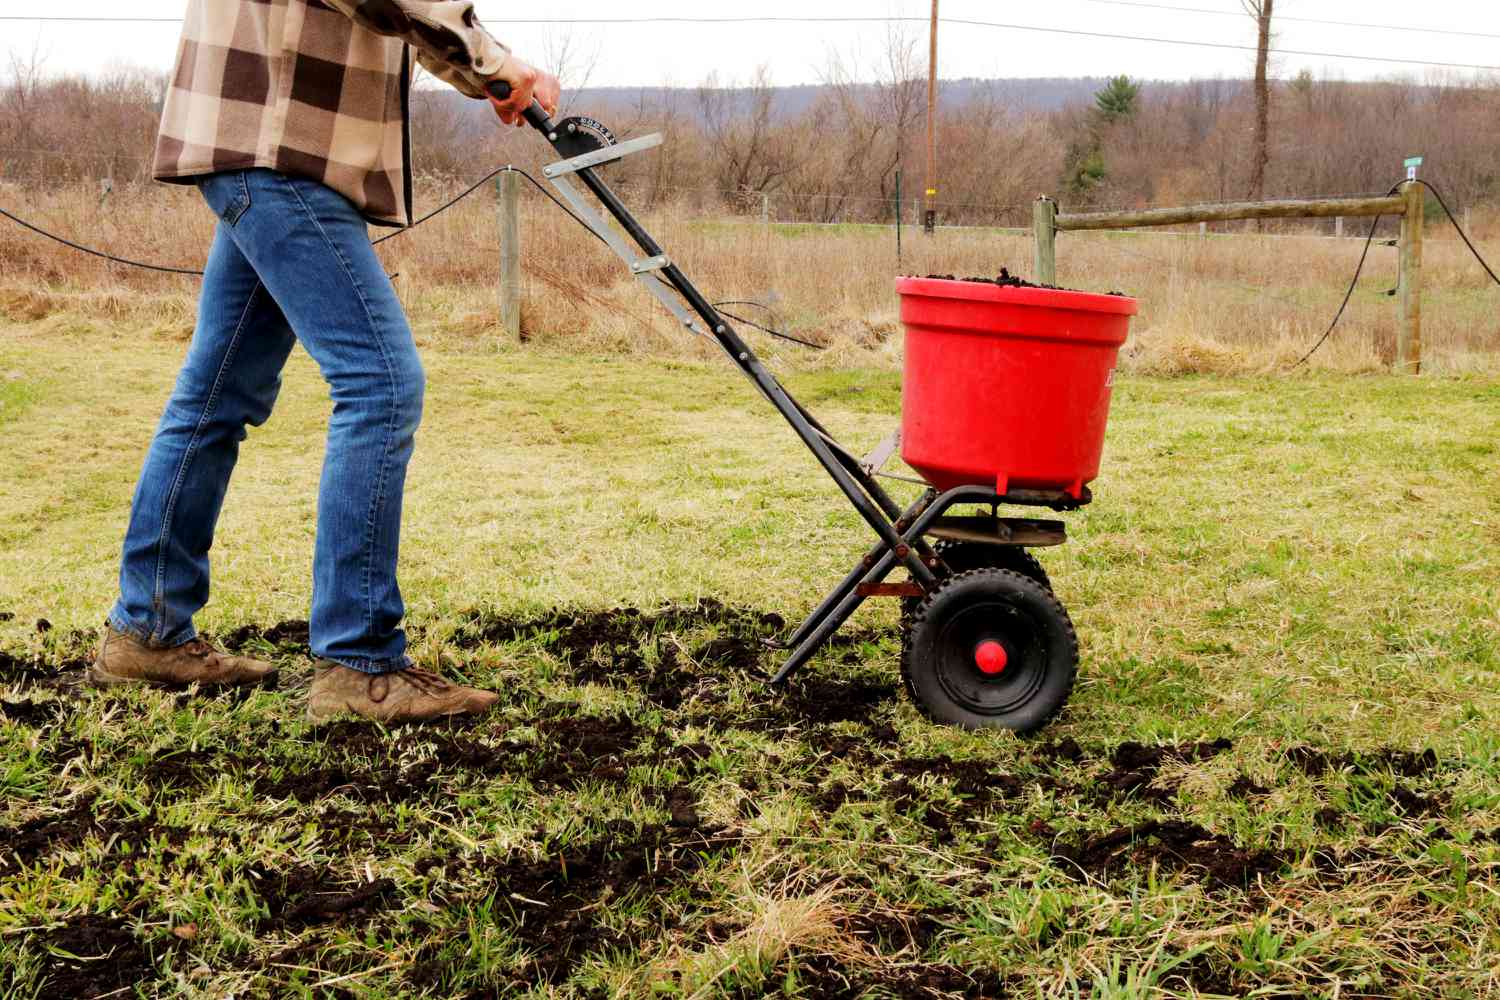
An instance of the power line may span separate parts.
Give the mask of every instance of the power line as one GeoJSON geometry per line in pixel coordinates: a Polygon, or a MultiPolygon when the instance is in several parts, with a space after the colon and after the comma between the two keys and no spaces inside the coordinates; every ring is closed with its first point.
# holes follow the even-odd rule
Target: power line
{"type": "MultiPolygon", "coordinates": [[[[961,19],[948,19],[947,23],[978,27],[987,27],[1114,40],[1133,41],[1249,52],[1258,52],[1257,46],[1226,43],[1170,39],[1148,36],[1125,35],[1074,29],[1040,27],[961,19]]],[[[1276,48],[1275,52],[1282,55],[1296,55],[1317,58],[1347,59],[1360,61],[1500,72],[1500,66],[1468,64],[1390,57],[1276,48]]]]}
{"type": "MultiPolygon", "coordinates": [[[[912,17],[829,17],[747,16],[726,18],[682,17],[589,18],[559,19],[535,18],[507,18],[506,24],[570,25],[699,24],[769,24],[928,23],[928,19],[912,17]]],[[[1249,52],[1257,52],[1256,46],[1147,36],[954,18],[941,18],[943,24],[1091,38],[1249,52]]],[[[1500,65],[1472,64],[1443,61],[1278,48],[1278,54],[1379,63],[1496,72],[1500,72],[1500,65]]],[[[180,23],[180,19],[137,17],[32,16],[0,15],[0,21],[58,22],[163,23],[180,23]]]]}
{"type": "MultiPolygon", "coordinates": [[[[1500,34],[1452,29],[1346,21],[1284,15],[1277,15],[1275,19],[1278,23],[1289,22],[1379,30],[1383,30],[1490,39],[1500,39],[1500,34]]],[[[1147,0],[1082,0],[1089,3],[1221,16],[1246,17],[1243,10],[1226,10],[1196,7],[1187,7],[1151,2],[1147,0]]]]}

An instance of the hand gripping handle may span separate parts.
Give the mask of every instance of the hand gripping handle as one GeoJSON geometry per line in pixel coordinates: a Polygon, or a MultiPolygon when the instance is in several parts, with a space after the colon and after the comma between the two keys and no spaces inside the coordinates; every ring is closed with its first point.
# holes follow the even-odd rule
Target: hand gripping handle
{"type": "MultiPolygon", "coordinates": [[[[550,130],[550,119],[543,107],[535,99],[523,113],[525,120],[539,131],[547,134],[550,130]]],[[[502,80],[489,80],[486,85],[486,89],[490,96],[499,101],[506,101],[511,97],[512,91],[510,84],[502,80]]]]}

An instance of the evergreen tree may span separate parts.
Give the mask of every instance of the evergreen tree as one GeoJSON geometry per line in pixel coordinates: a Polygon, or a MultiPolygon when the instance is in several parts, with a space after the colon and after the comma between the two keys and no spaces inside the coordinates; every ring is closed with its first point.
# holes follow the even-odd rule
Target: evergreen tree
{"type": "Polygon", "coordinates": [[[1124,74],[1111,79],[1106,86],[1095,94],[1095,101],[1097,112],[1105,124],[1112,124],[1132,117],[1137,109],[1139,96],[1140,86],[1124,74]]]}

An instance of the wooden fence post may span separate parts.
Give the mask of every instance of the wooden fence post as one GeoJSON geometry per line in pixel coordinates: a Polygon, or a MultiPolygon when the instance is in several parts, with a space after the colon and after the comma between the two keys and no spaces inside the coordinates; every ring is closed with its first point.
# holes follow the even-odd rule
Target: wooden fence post
{"type": "Polygon", "coordinates": [[[500,289],[500,310],[501,326],[510,338],[519,340],[521,335],[522,297],[519,203],[520,182],[518,173],[506,170],[497,177],[498,211],[501,274],[500,289]]]}
{"type": "Polygon", "coordinates": [[[1402,186],[1406,207],[1402,221],[1400,247],[1400,298],[1401,320],[1398,332],[1397,349],[1397,373],[1416,375],[1421,373],[1422,353],[1421,310],[1421,277],[1423,257],[1423,228],[1425,220],[1425,190],[1420,184],[1409,182],[1402,186]]]}
{"type": "Polygon", "coordinates": [[[1034,279],[1038,284],[1049,285],[1056,285],[1056,258],[1055,249],[1056,227],[1056,203],[1045,195],[1038,198],[1034,206],[1034,279]]]}

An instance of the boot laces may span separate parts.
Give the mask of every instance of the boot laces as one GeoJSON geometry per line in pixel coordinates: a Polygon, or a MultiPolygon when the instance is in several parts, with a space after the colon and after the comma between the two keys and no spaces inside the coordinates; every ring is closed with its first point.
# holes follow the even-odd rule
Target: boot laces
{"type": "Polygon", "coordinates": [[[207,660],[214,663],[217,659],[218,652],[212,645],[200,638],[195,638],[182,645],[183,651],[196,658],[207,660]]]}
{"type": "Polygon", "coordinates": [[[401,677],[414,687],[428,694],[442,693],[451,687],[448,681],[435,673],[415,667],[410,667],[400,673],[401,677]]]}
{"type": "Polygon", "coordinates": [[[389,674],[369,675],[367,682],[367,694],[374,703],[382,703],[389,695],[392,678],[398,678],[422,693],[430,696],[440,694],[450,690],[451,686],[446,680],[434,673],[415,667],[411,667],[389,674]]]}

